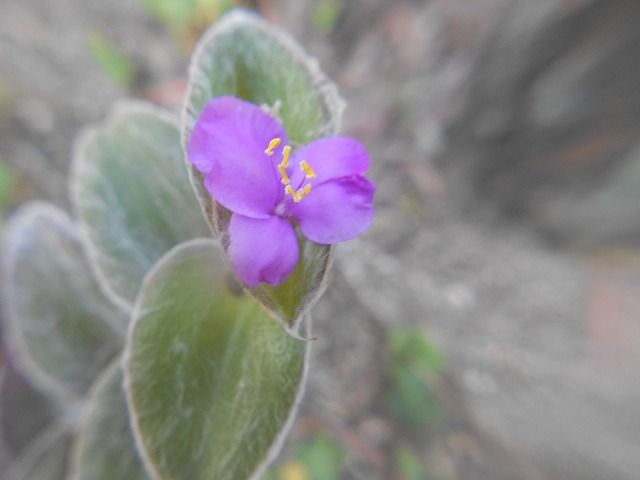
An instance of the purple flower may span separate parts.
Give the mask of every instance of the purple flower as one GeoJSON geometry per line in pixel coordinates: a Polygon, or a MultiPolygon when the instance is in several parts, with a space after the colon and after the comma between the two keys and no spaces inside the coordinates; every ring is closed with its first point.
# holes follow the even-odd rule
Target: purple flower
{"type": "Polygon", "coordinates": [[[239,277],[251,288],[264,282],[277,286],[292,273],[299,261],[299,244],[294,225],[298,225],[303,234],[311,241],[320,244],[333,244],[354,238],[368,228],[374,216],[373,198],[375,185],[362,175],[369,169],[369,157],[364,147],[353,139],[341,137],[323,138],[302,147],[293,154],[287,142],[287,134],[282,124],[255,105],[233,97],[218,97],[207,104],[196,123],[188,145],[188,154],[191,162],[204,176],[205,187],[215,200],[232,212],[229,228],[231,261],[239,277]]]}

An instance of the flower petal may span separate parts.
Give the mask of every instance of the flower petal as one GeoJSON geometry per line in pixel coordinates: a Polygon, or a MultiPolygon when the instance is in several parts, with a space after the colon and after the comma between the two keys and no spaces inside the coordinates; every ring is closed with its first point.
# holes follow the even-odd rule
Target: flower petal
{"type": "Polygon", "coordinates": [[[318,184],[328,180],[355,175],[362,175],[368,170],[370,162],[369,156],[364,146],[354,139],[346,137],[329,137],[312,142],[296,152],[291,175],[293,185],[299,187],[304,179],[304,174],[298,163],[305,160],[317,175],[310,182],[318,184]]]}
{"type": "Polygon", "coordinates": [[[205,187],[218,202],[231,211],[255,218],[266,218],[282,196],[282,189],[273,162],[281,157],[282,148],[287,141],[285,129],[281,123],[261,110],[257,105],[232,97],[218,97],[209,102],[205,107],[195,125],[187,147],[189,159],[197,169],[205,175],[205,187]],[[282,142],[270,158],[264,152],[272,138],[281,138],[282,142]]]}
{"type": "Polygon", "coordinates": [[[314,186],[308,196],[299,203],[292,205],[291,212],[298,221],[301,229],[305,236],[314,242],[321,244],[332,244],[352,239],[364,232],[371,224],[375,211],[373,204],[373,198],[375,191],[375,185],[365,177],[358,175],[325,181],[324,183],[314,186]]]}
{"type": "Polygon", "coordinates": [[[256,287],[261,282],[265,282],[275,286],[283,282],[293,271],[298,263],[299,255],[299,249],[298,240],[293,226],[288,220],[275,216],[264,219],[257,219],[235,214],[231,218],[229,229],[230,241],[229,252],[232,264],[241,280],[251,287],[256,287]]]}

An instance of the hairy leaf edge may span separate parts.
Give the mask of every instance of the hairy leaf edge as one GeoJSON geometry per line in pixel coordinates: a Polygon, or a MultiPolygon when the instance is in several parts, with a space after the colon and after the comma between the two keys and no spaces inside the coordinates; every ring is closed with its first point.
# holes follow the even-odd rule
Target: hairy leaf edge
{"type": "MultiPolygon", "coordinates": [[[[78,227],[66,213],[53,205],[42,201],[30,201],[19,208],[7,223],[3,238],[2,279],[4,286],[4,304],[7,332],[7,345],[17,369],[38,388],[56,398],[77,403],[81,402],[81,397],[54,379],[42,369],[29,353],[29,349],[18,325],[20,320],[13,301],[15,294],[14,274],[16,267],[15,263],[17,243],[16,238],[20,231],[27,225],[33,224],[36,218],[48,218],[59,226],[64,231],[80,241],[78,227]]],[[[118,333],[122,326],[107,322],[108,326],[118,333]]],[[[86,254],[86,249],[81,254],[86,254]]]]}
{"type": "MultiPolygon", "coordinates": [[[[248,25],[275,39],[292,57],[307,76],[313,89],[319,96],[327,117],[327,134],[336,135],[341,129],[343,114],[346,104],[340,95],[337,86],[322,70],[317,59],[307,53],[295,39],[280,28],[275,27],[257,14],[240,8],[227,13],[224,17],[208,29],[199,40],[192,57],[189,67],[188,86],[181,114],[180,125],[184,160],[186,164],[189,178],[207,223],[215,237],[221,237],[215,220],[217,203],[204,188],[203,182],[198,179],[199,173],[188,160],[187,145],[193,126],[189,119],[197,117],[191,102],[193,91],[202,82],[200,68],[203,58],[218,36],[242,27],[248,25]]],[[[300,338],[300,329],[310,311],[326,289],[328,276],[333,264],[334,246],[329,246],[326,253],[328,260],[316,289],[304,303],[301,310],[291,325],[273,308],[267,305],[262,299],[258,300],[268,313],[282,324],[288,333],[295,338],[300,338]]],[[[240,282],[244,290],[254,296],[250,288],[240,282]]]]}
{"type": "Polygon", "coordinates": [[[313,90],[317,92],[327,117],[327,134],[334,135],[340,131],[345,103],[339,94],[337,87],[322,70],[317,59],[307,54],[294,38],[279,28],[275,27],[255,13],[242,9],[235,9],[225,15],[205,32],[198,42],[192,56],[188,71],[188,85],[180,118],[180,124],[183,152],[190,180],[208,223],[214,235],[219,236],[214,219],[216,202],[205,190],[203,184],[196,178],[199,174],[189,161],[187,151],[187,144],[193,128],[190,118],[196,118],[198,112],[194,112],[191,100],[194,89],[202,83],[200,67],[207,53],[207,49],[215,43],[217,37],[243,26],[248,25],[273,38],[287,51],[308,77],[313,90]],[[204,200],[211,199],[211,211],[207,211],[204,200]]]}
{"type": "MultiPolygon", "coordinates": [[[[133,336],[140,310],[140,306],[137,301],[134,305],[122,359],[122,365],[124,377],[124,390],[127,401],[130,423],[136,446],[139,454],[147,471],[154,480],[166,480],[161,477],[147,451],[144,443],[135,412],[132,396],[131,380],[129,372],[129,367],[132,355],[133,336]]],[[[306,341],[302,370],[296,393],[288,416],[261,463],[257,465],[253,473],[247,480],[259,480],[269,466],[278,455],[295,420],[306,389],[310,356],[310,342],[306,341]]],[[[142,298],[140,294],[154,279],[159,271],[177,255],[184,250],[197,246],[203,246],[208,245],[221,250],[219,243],[214,239],[195,239],[183,243],[168,251],[154,266],[146,275],[139,293],[138,298],[142,298]]],[[[310,314],[306,314],[307,327],[310,335],[311,323],[310,314]]]]}
{"type": "MultiPolygon", "coordinates": [[[[123,368],[121,355],[118,355],[112,362],[105,367],[103,371],[88,391],[85,400],[76,429],[76,434],[72,442],[70,449],[68,473],[67,480],[83,480],[80,476],[81,472],[79,470],[80,456],[85,440],[85,433],[93,415],[95,406],[98,400],[98,395],[102,390],[116,370],[123,368]]],[[[142,459],[139,448],[135,448],[140,459],[146,470],[148,465],[142,459]]],[[[125,391],[123,385],[122,393],[125,398],[125,391]]]]}
{"type": "Polygon", "coordinates": [[[101,269],[99,260],[100,252],[98,248],[91,239],[89,229],[80,215],[80,180],[81,172],[87,168],[91,168],[85,152],[89,145],[101,134],[113,130],[118,123],[132,115],[140,114],[154,116],[179,130],[181,128],[178,116],[166,110],[151,103],[139,100],[125,99],[116,102],[111,109],[105,120],[93,126],[82,129],[75,141],[70,169],[69,192],[73,211],[78,221],[80,238],[85,248],[92,271],[105,296],[115,304],[125,311],[130,311],[134,305],[129,300],[120,296],[112,287],[112,282],[108,279],[108,275],[101,269]]]}

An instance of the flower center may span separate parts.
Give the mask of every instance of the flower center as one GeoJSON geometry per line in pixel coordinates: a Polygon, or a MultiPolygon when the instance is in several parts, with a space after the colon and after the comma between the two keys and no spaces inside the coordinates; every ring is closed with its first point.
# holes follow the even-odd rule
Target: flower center
{"type": "MultiPolygon", "coordinates": [[[[281,177],[281,181],[284,186],[284,192],[292,198],[295,203],[301,202],[304,198],[308,196],[312,187],[311,183],[301,184],[297,190],[290,184],[291,180],[287,172],[289,165],[289,159],[291,152],[291,145],[284,145],[282,153],[282,161],[276,166],[281,177]]],[[[316,177],[316,173],[306,160],[302,160],[299,165],[307,180],[311,179],[316,177]]],[[[281,138],[274,138],[269,143],[264,153],[271,157],[274,153],[274,149],[278,147],[282,142],[281,138]]]]}

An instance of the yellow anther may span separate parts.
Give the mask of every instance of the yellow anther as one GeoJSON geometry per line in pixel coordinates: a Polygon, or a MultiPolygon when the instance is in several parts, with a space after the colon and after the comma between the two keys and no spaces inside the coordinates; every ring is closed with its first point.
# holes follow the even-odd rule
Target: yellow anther
{"type": "Polygon", "coordinates": [[[294,202],[297,203],[301,202],[304,198],[308,196],[312,188],[311,184],[307,184],[303,187],[300,188],[296,191],[292,186],[288,184],[284,189],[286,194],[291,196],[294,202]]]}
{"type": "Polygon", "coordinates": [[[269,142],[268,146],[265,150],[264,153],[270,156],[274,154],[274,149],[278,147],[281,143],[282,142],[281,138],[274,138],[269,142]]]}
{"type": "Polygon", "coordinates": [[[282,178],[281,181],[283,185],[287,185],[290,183],[290,179],[285,169],[289,166],[289,158],[291,151],[291,146],[287,145],[283,149],[283,157],[281,162],[278,166],[278,170],[282,178]]]}
{"type": "Polygon", "coordinates": [[[281,164],[282,166],[283,164],[285,168],[289,166],[289,159],[291,151],[291,145],[287,145],[283,147],[283,158],[281,164]]]}
{"type": "Polygon", "coordinates": [[[300,162],[300,166],[303,172],[304,172],[307,179],[315,178],[316,174],[312,167],[311,167],[307,161],[304,160],[300,162]]]}
{"type": "Polygon", "coordinates": [[[278,167],[278,170],[282,178],[281,181],[283,185],[289,185],[290,181],[290,179],[286,171],[286,166],[281,163],[278,167]]]}
{"type": "Polygon", "coordinates": [[[285,189],[285,193],[289,195],[293,198],[294,202],[298,203],[300,200],[299,194],[295,190],[291,185],[286,185],[285,189]]]}
{"type": "Polygon", "coordinates": [[[308,196],[311,190],[312,186],[311,184],[307,184],[302,188],[298,189],[297,194],[298,199],[296,200],[295,196],[294,198],[294,202],[298,203],[308,196]]]}

